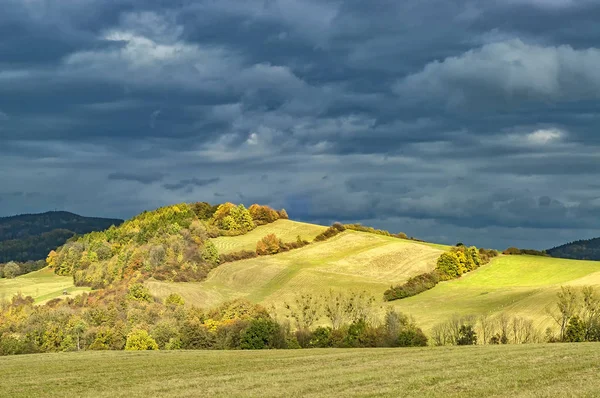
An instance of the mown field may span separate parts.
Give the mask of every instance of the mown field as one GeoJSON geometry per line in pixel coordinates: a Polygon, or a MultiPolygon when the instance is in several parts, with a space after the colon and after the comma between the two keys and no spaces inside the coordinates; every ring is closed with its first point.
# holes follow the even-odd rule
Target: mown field
{"type": "Polygon", "coordinates": [[[252,301],[268,305],[274,304],[282,311],[284,302],[291,302],[298,292],[310,292],[316,295],[327,293],[331,289],[360,291],[365,290],[379,298],[391,283],[400,283],[415,275],[432,270],[435,266],[437,259],[443,250],[436,245],[430,245],[373,234],[351,231],[347,231],[324,242],[314,243],[306,247],[281,254],[222,264],[210,273],[206,281],[199,283],[169,283],[153,281],[147,283],[152,293],[159,297],[164,297],[173,292],[181,294],[186,301],[205,308],[214,306],[231,299],[243,297],[252,301]]]}
{"type": "Polygon", "coordinates": [[[3,381],[0,385],[0,396],[5,397],[241,397],[321,397],[344,396],[393,397],[596,397],[600,388],[600,345],[596,343],[453,347],[431,347],[415,349],[332,349],[249,351],[172,351],[150,352],[92,352],[26,355],[0,358],[3,381]]]}
{"type": "Polygon", "coordinates": [[[307,241],[311,241],[328,227],[319,225],[298,222],[290,220],[281,219],[266,225],[260,226],[246,234],[233,237],[220,237],[211,239],[219,251],[219,253],[227,253],[244,250],[256,250],[256,243],[268,234],[275,234],[284,242],[295,242],[298,236],[307,241]]]}
{"type": "Polygon", "coordinates": [[[50,270],[46,268],[12,279],[0,279],[0,299],[9,299],[14,295],[20,292],[24,295],[33,297],[37,303],[42,303],[54,298],[63,296],[63,291],[66,290],[70,295],[74,295],[89,289],[77,287],[73,286],[73,277],[69,277],[56,275],[50,270]]]}

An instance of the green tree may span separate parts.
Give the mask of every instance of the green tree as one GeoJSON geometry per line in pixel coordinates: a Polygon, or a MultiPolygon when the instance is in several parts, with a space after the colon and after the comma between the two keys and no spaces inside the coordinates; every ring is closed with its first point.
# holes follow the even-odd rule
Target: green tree
{"type": "Polygon", "coordinates": [[[218,250],[214,244],[209,240],[208,240],[204,243],[204,247],[202,251],[202,256],[203,260],[211,264],[215,265],[219,264],[219,254],[218,250]]]}
{"type": "Polygon", "coordinates": [[[441,254],[437,261],[436,270],[437,268],[441,280],[448,280],[456,278],[461,275],[461,265],[458,258],[454,252],[446,252],[441,254]]]}
{"type": "Polygon", "coordinates": [[[278,323],[271,319],[263,318],[252,320],[247,328],[242,335],[240,348],[245,349],[254,349],[279,348],[280,334],[280,328],[278,323]]]}
{"type": "Polygon", "coordinates": [[[20,268],[18,264],[12,261],[5,265],[3,270],[4,274],[5,277],[9,279],[13,279],[20,274],[20,268]]]}
{"type": "Polygon", "coordinates": [[[477,337],[476,333],[471,325],[461,325],[459,332],[458,338],[456,341],[457,345],[473,345],[477,344],[477,337]]]}
{"type": "Polygon", "coordinates": [[[158,350],[158,346],[155,340],[150,336],[146,330],[140,329],[135,329],[128,334],[125,347],[125,350],[131,351],[154,350],[158,350]]]}
{"type": "Polygon", "coordinates": [[[129,288],[127,297],[130,299],[139,301],[152,302],[152,297],[149,291],[143,284],[139,283],[133,283],[129,288]]]}
{"type": "Polygon", "coordinates": [[[569,319],[568,324],[565,330],[564,337],[564,341],[571,342],[581,342],[585,341],[586,335],[586,328],[584,322],[576,315],[569,319]]]}

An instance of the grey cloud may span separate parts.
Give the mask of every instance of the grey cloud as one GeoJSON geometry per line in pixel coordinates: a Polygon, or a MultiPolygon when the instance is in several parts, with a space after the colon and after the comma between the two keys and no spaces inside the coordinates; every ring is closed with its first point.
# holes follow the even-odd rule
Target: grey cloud
{"type": "Polygon", "coordinates": [[[174,191],[175,190],[179,190],[189,188],[198,187],[202,187],[216,183],[220,181],[220,178],[216,177],[215,178],[199,179],[200,178],[183,179],[176,183],[169,183],[162,185],[165,189],[174,191]]]}
{"type": "Polygon", "coordinates": [[[108,180],[118,180],[138,182],[142,184],[149,184],[160,181],[164,178],[164,175],[160,173],[135,173],[119,172],[115,172],[108,175],[108,180]]]}

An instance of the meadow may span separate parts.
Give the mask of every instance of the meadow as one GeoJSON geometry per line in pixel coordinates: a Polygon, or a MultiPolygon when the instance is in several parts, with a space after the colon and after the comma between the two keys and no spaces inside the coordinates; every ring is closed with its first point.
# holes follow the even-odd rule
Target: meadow
{"type": "Polygon", "coordinates": [[[336,349],[237,351],[90,352],[24,355],[0,358],[3,380],[0,384],[0,396],[13,397],[200,397],[321,397],[344,396],[393,397],[498,397],[503,396],[526,397],[595,397],[600,389],[600,345],[593,343],[554,344],[454,347],[434,347],[403,349],[336,349]]]}
{"type": "MultiPolygon", "coordinates": [[[[347,231],[324,242],[316,242],[306,247],[271,256],[266,256],[223,264],[211,271],[207,279],[198,283],[175,283],[152,281],[146,283],[153,295],[164,298],[171,293],[179,293],[187,302],[206,308],[215,306],[232,299],[243,298],[269,306],[273,304],[282,312],[284,302],[291,302],[298,292],[309,292],[316,295],[327,293],[330,289],[337,290],[366,291],[379,299],[390,284],[404,282],[410,277],[433,269],[439,256],[443,251],[439,245],[432,245],[373,234],[353,231],[347,231]]],[[[234,240],[242,237],[229,238],[234,240]]]]}
{"type": "Polygon", "coordinates": [[[77,294],[83,291],[89,290],[89,288],[74,287],[73,282],[73,278],[69,276],[59,276],[47,268],[12,279],[0,278],[0,299],[8,299],[19,292],[24,295],[33,297],[36,303],[43,303],[51,299],[58,297],[62,297],[65,290],[71,295],[77,294]]]}

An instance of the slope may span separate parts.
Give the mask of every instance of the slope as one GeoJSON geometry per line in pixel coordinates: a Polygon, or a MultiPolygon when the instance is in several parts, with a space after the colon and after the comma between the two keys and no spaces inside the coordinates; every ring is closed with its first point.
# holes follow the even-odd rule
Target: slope
{"type": "Polygon", "coordinates": [[[400,283],[414,275],[432,270],[435,266],[437,258],[443,252],[441,248],[411,241],[355,231],[347,231],[324,242],[314,243],[303,248],[280,254],[223,264],[211,271],[205,281],[198,283],[173,283],[154,281],[146,282],[152,293],[160,298],[174,292],[181,294],[187,302],[204,307],[211,307],[231,299],[243,297],[255,302],[269,305],[274,304],[281,310],[285,301],[291,301],[298,292],[325,293],[330,289],[365,290],[379,299],[391,283],[400,283]]]}
{"type": "Polygon", "coordinates": [[[458,279],[438,284],[435,288],[412,297],[394,302],[394,306],[400,310],[414,316],[418,323],[428,330],[437,323],[448,319],[454,315],[480,315],[484,314],[495,315],[506,312],[513,316],[519,316],[532,319],[537,327],[542,329],[552,324],[545,308],[554,304],[560,287],[566,285],[600,285],[600,262],[561,259],[536,256],[502,256],[494,259],[488,264],[458,279]]]}
{"type": "Polygon", "coordinates": [[[281,219],[272,223],[260,226],[253,230],[243,235],[231,237],[224,236],[212,239],[220,254],[244,250],[256,250],[256,244],[260,239],[269,234],[275,234],[284,242],[295,242],[298,236],[306,240],[311,241],[319,234],[328,228],[320,225],[304,223],[285,219],[281,219]]]}

